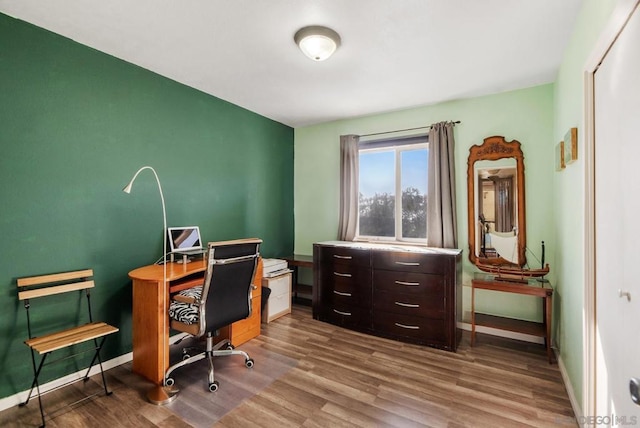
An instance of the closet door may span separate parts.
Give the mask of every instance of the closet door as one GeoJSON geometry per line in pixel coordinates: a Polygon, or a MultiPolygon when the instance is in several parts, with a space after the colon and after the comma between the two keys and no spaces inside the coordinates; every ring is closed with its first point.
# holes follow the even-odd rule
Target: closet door
{"type": "Polygon", "coordinates": [[[640,382],[640,257],[640,25],[640,13],[637,8],[595,74],[595,163],[596,323],[597,327],[596,340],[596,382],[597,386],[596,399],[597,414],[622,419],[610,421],[612,425],[618,425],[626,417],[626,423],[640,423],[640,405],[633,403],[630,391],[630,380],[636,379],[640,382]]]}

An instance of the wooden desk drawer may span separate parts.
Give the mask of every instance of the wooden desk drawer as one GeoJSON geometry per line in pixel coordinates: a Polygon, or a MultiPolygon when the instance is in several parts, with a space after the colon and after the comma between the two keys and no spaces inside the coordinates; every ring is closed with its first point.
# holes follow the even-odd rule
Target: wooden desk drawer
{"type": "Polygon", "coordinates": [[[234,346],[238,346],[247,341],[259,335],[260,333],[261,314],[260,312],[261,296],[253,295],[251,302],[252,302],[252,313],[250,317],[236,322],[231,325],[231,335],[230,340],[234,346]]]}

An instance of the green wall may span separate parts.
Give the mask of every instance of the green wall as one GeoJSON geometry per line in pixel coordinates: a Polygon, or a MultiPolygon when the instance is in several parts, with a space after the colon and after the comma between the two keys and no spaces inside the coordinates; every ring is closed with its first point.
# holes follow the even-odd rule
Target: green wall
{"type": "MultiPolygon", "coordinates": [[[[442,120],[461,120],[455,128],[455,140],[458,235],[458,247],[464,250],[464,284],[470,285],[470,276],[475,270],[468,261],[467,215],[466,209],[467,193],[466,187],[467,161],[470,146],[481,143],[485,137],[502,134],[508,140],[516,139],[521,142],[525,158],[527,225],[528,247],[540,258],[540,241],[545,240],[548,261],[554,255],[555,239],[552,221],[554,153],[551,144],[553,132],[553,84],[493,95],[455,101],[429,106],[300,128],[295,130],[295,253],[311,255],[313,242],[336,239],[338,227],[339,193],[339,136],[343,134],[365,134],[425,126],[442,120]]],[[[489,313],[535,320],[542,319],[541,303],[528,298],[478,292],[478,310],[489,313]]],[[[470,309],[469,288],[465,287],[465,308],[470,309]]],[[[527,256],[534,267],[538,263],[529,253],[527,256]]]]}
{"type": "MultiPolygon", "coordinates": [[[[151,171],[144,171],[136,181],[130,196],[121,191],[139,167],[150,164],[157,170],[164,192],[169,226],[200,225],[204,241],[256,236],[263,239],[262,255],[273,256],[289,254],[293,248],[293,132],[291,128],[26,23],[0,14],[0,233],[3,237],[0,261],[1,306],[0,317],[0,399],[28,388],[32,376],[28,348],[22,343],[26,336],[25,311],[17,299],[16,277],[93,267],[97,286],[93,294],[95,316],[121,328],[119,335],[107,341],[105,360],[131,351],[131,284],[126,274],[132,269],[156,261],[162,254],[162,211],[156,182],[151,171]]],[[[57,301],[44,309],[64,324],[74,317],[76,302],[57,301]]],[[[75,370],[75,366],[52,372],[55,377],[75,370]]]]}
{"type": "Polygon", "coordinates": [[[556,81],[554,114],[553,146],[563,139],[566,132],[572,127],[578,127],[578,160],[560,172],[554,172],[553,178],[554,198],[554,233],[557,238],[554,264],[557,281],[555,299],[560,308],[559,328],[556,337],[558,348],[578,402],[582,406],[583,388],[583,329],[584,273],[585,181],[584,142],[583,75],[586,62],[615,5],[615,0],[586,0],[574,26],[572,37],[568,46],[556,81]]]}

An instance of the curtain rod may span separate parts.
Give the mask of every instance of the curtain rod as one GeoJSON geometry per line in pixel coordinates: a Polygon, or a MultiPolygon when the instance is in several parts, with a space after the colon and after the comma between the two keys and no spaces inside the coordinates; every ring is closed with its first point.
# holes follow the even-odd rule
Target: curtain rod
{"type": "MultiPolygon", "coordinates": [[[[360,135],[360,137],[366,137],[371,136],[382,135],[392,133],[408,131],[423,129],[428,129],[432,127],[432,125],[428,125],[430,126],[426,126],[411,128],[383,132],[360,135]]],[[[451,121],[452,124],[459,124],[462,122],[458,120],[459,121],[451,121]]]]}

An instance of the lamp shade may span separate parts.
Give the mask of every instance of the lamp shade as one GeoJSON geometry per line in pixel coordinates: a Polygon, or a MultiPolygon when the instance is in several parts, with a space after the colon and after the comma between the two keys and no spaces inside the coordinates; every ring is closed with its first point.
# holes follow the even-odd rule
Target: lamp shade
{"type": "Polygon", "coordinates": [[[340,45],[341,40],[339,35],[333,30],[326,27],[318,26],[309,26],[298,30],[294,36],[294,40],[304,54],[311,59],[315,61],[323,61],[330,57],[340,45]]]}

